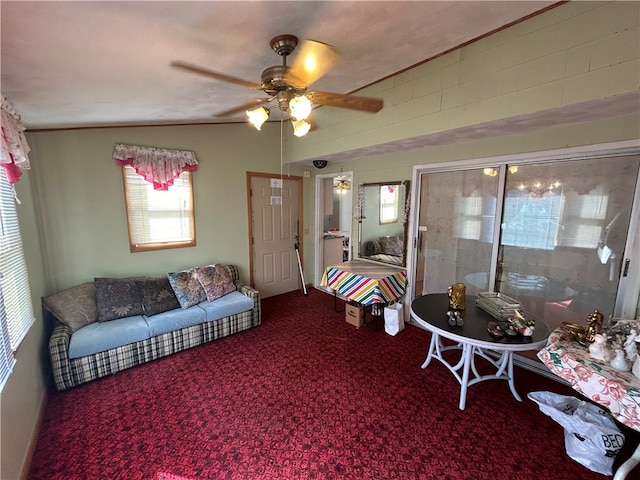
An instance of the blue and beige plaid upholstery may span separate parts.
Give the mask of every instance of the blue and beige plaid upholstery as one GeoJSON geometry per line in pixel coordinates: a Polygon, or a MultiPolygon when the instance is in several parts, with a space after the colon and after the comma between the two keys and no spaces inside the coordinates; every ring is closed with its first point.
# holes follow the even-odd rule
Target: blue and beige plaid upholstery
{"type": "Polygon", "coordinates": [[[239,283],[239,276],[236,266],[227,265],[229,273],[239,292],[251,298],[254,304],[253,309],[217,320],[196,325],[152,337],[146,340],[133,343],[91,355],[73,359],[69,359],[68,351],[71,334],[71,328],[57,321],[49,341],[49,350],[55,387],[61,391],[98,378],[159,358],[257,326],[261,324],[261,309],[259,291],[239,283]]]}

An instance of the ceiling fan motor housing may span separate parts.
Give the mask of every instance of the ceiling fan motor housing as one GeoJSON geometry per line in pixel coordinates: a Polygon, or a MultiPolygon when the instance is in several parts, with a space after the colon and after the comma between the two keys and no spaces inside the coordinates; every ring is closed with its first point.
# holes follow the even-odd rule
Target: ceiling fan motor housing
{"type": "Polygon", "coordinates": [[[271,39],[270,44],[271,48],[279,55],[285,57],[289,55],[293,52],[296,47],[298,43],[298,39],[295,35],[285,34],[283,35],[279,35],[271,39]]]}

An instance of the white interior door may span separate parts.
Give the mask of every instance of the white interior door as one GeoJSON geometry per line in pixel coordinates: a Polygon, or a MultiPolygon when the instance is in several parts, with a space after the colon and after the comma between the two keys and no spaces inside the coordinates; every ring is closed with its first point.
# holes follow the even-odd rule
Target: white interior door
{"type": "Polygon", "coordinates": [[[301,179],[297,177],[272,177],[251,175],[250,184],[252,239],[252,274],[254,288],[260,291],[262,297],[264,298],[292,291],[301,288],[300,276],[295,248],[297,235],[301,240],[300,227],[302,223],[299,204],[301,179]]]}

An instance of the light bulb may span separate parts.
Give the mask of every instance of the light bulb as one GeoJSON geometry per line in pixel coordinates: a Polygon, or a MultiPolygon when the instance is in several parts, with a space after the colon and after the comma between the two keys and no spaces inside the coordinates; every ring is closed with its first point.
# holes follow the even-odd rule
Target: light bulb
{"type": "Polygon", "coordinates": [[[307,122],[304,120],[297,120],[299,121],[292,120],[292,123],[294,131],[294,135],[298,137],[301,137],[305,135],[309,132],[311,125],[307,122]]]}
{"type": "Polygon", "coordinates": [[[311,112],[311,103],[306,96],[302,95],[303,96],[294,96],[289,102],[289,107],[290,113],[293,118],[297,120],[304,120],[308,117],[311,112]]]}
{"type": "Polygon", "coordinates": [[[249,123],[255,126],[256,130],[261,130],[261,127],[264,123],[269,117],[269,110],[264,107],[260,107],[253,110],[247,110],[246,113],[249,118],[249,123]]]}

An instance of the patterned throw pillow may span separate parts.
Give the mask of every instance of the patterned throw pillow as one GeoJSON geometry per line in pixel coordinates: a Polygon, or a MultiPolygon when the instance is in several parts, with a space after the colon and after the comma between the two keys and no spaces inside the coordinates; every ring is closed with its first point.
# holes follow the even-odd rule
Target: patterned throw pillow
{"type": "Polygon", "coordinates": [[[207,297],[205,292],[197,277],[195,269],[184,270],[184,271],[168,273],[167,277],[176,297],[179,302],[181,307],[186,309],[199,303],[207,299],[207,297]]]}
{"type": "Polygon", "coordinates": [[[212,301],[236,290],[236,288],[226,268],[222,265],[210,265],[196,268],[198,279],[204,289],[208,301],[212,301]]]}
{"type": "Polygon", "coordinates": [[[391,255],[403,255],[403,236],[397,235],[393,235],[391,236],[383,237],[379,237],[380,244],[384,253],[391,255]]]}
{"type": "Polygon", "coordinates": [[[70,327],[72,333],[87,325],[97,321],[97,311],[95,297],[95,289],[93,281],[82,284],[43,298],[43,305],[60,321],[70,327]]]}
{"type": "Polygon", "coordinates": [[[95,278],[94,282],[96,294],[96,303],[98,314],[98,321],[103,322],[121,318],[143,314],[142,299],[140,284],[142,277],[128,277],[126,278],[95,278]]]}
{"type": "Polygon", "coordinates": [[[177,299],[169,281],[167,277],[159,277],[155,278],[146,278],[141,283],[143,309],[146,316],[150,316],[174,309],[180,308],[181,306],[177,299]]]}

